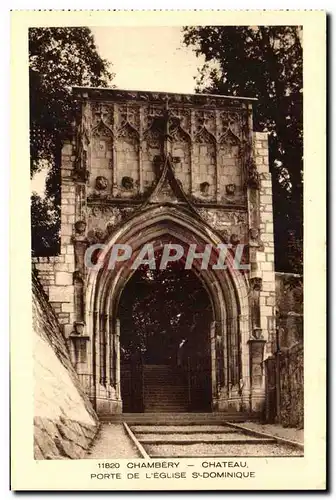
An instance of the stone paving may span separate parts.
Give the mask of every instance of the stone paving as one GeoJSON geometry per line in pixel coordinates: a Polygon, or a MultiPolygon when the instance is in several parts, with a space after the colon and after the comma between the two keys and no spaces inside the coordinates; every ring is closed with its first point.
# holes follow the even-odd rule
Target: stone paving
{"type": "MultiPolygon", "coordinates": [[[[267,439],[262,439],[263,443],[256,437],[240,434],[241,444],[237,443],[237,433],[232,429],[232,436],[223,432],[223,436],[219,436],[220,426],[213,426],[214,434],[208,434],[212,426],[160,426],[139,425],[130,427],[141,443],[146,441],[145,447],[147,452],[152,458],[159,457],[169,457],[228,456],[296,456],[304,454],[302,449],[277,443],[267,439]],[[193,441],[197,437],[202,436],[202,443],[193,441]],[[210,437],[217,437],[216,443],[208,441],[210,437]],[[233,442],[220,442],[229,437],[233,442]],[[164,442],[168,437],[175,442],[164,442]],[[208,432],[206,434],[200,433],[201,429],[208,432]],[[173,434],[166,434],[169,428],[173,434]],[[194,436],[189,434],[187,433],[193,431],[194,436]],[[164,431],[160,436],[160,429],[164,431]],[[182,443],[177,443],[180,438],[182,443]],[[185,432],[181,434],[182,428],[185,432]]],[[[85,458],[90,459],[114,458],[123,459],[141,458],[138,451],[130,439],[121,423],[104,423],[101,427],[93,445],[85,458]]],[[[243,422],[240,426],[248,429],[266,433],[272,436],[280,437],[303,444],[303,430],[284,428],[278,425],[264,424],[253,422],[243,422]]]]}
{"type": "Polygon", "coordinates": [[[139,458],[139,454],[127,434],[122,424],[117,424],[105,423],[107,424],[102,424],[94,443],[85,458],[90,459],[99,459],[116,458],[120,459],[129,458],[139,458]]]}
{"type": "Polygon", "coordinates": [[[280,425],[276,424],[263,424],[255,422],[246,422],[239,424],[242,427],[267,434],[269,434],[276,437],[280,437],[304,445],[304,430],[302,429],[290,428],[286,428],[280,425]]]}

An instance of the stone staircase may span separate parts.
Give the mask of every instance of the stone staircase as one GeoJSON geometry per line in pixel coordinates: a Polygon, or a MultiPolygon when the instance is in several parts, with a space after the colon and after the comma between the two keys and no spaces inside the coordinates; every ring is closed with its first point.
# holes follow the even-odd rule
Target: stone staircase
{"type": "Polygon", "coordinates": [[[179,412],[184,412],[188,411],[188,393],[186,381],[182,372],[175,367],[167,365],[145,365],[143,374],[144,378],[144,407],[146,413],[179,412]]]}
{"type": "Polygon", "coordinates": [[[136,441],[145,454],[151,458],[165,458],[170,457],[183,458],[206,457],[210,458],[215,457],[238,456],[281,456],[302,455],[302,451],[285,444],[279,444],[275,437],[266,436],[261,433],[247,430],[228,422],[217,423],[189,424],[185,422],[178,424],[173,424],[133,424],[130,428],[136,441]]]}
{"type": "Polygon", "coordinates": [[[155,412],[151,413],[147,412],[145,413],[131,413],[109,414],[100,414],[99,418],[101,422],[125,422],[130,425],[188,425],[192,426],[203,425],[219,425],[223,424],[227,421],[231,422],[258,421],[260,420],[260,415],[256,413],[228,412],[214,412],[210,413],[190,412],[155,412]]]}

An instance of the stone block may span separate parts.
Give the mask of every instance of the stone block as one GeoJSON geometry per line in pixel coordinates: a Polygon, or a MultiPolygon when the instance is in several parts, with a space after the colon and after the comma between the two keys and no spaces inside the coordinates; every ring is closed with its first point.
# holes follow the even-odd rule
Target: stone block
{"type": "Polygon", "coordinates": [[[274,272],[270,271],[262,271],[262,276],[263,282],[274,282],[275,278],[274,272]]]}
{"type": "MultiPolygon", "coordinates": [[[[65,263],[66,262],[61,262],[54,265],[54,271],[66,271],[67,269],[67,267],[65,263]]],[[[65,255],[64,257],[64,261],[65,261],[65,255]]]]}
{"type": "Polygon", "coordinates": [[[262,287],[265,292],[274,291],[275,287],[275,282],[273,281],[263,281],[262,287]]]}
{"type": "Polygon", "coordinates": [[[40,447],[41,453],[45,459],[51,456],[59,456],[59,451],[55,443],[54,439],[50,437],[48,433],[43,429],[42,429],[35,424],[34,427],[34,438],[35,442],[40,447]]]}
{"type": "Polygon", "coordinates": [[[263,233],[262,236],[262,241],[265,243],[269,243],[273,242],[274,239],[273,232],[271,233],[263,233]]]}
{"type": "Polygon", "coordinates": [[[264,262],[263,261],[260,265],[262,271],[273,271],[273,263],[268,261],[264,262]]]}
{"type": "MultiPolygon", "coordinates": [[[[273,213],[270,211],[262,210],[260,216],[261,220],[265,223],[268,222],[272,222],[273,220],[273,213]]],[[[272,230],[270,231],[273,231],[273,226],[272,224],[272,230]]]]}
{"type": "MultiPolygon", "coordinates": [[[[69,235],[61,235],[61,244],[63,245],[67,245],[71,243],[71,239],[73,238],[69,235]]],[[[62,253],[66,253],[66,251],[64,252],[60,252],[62,253]]]]}
{"type": "Polygon", "coordinates": [[[72,145],[68,143],[65,143],[62,148],[62,157],[69,156],[73,155],[72,154],[73,148],[72,150],[72,145]]]}
{"type": "Polygon", "coordinates": [[[34,459],[37,460],[43,460],[44,458],[44,457],[40,448],[36,442],[34,445],[34,459]]]}
{"type": "Polygon", "coordinates": [[[266,232],[268,233],[272,233],[273,235],[273,224],[272,222],[268,222],[267,224],[266,222],[266,232]]]}
{"type": "Polygon", "coordinates": [[[60,272],[56,272],[55,280],[55,284],[63,286],[64,285],[72,285],[73,283],[73,278],[71,274],[71,273],[66,272],[62,271],[58,271],[60,272]]]}
{"type": "MultiPolygon", "coordinates": [[[[259,173],[259,174],[263,174],[268,172],[269,169],[268,164],[266,166],[265,163],[264,161],[262,164],[255,163],[257,164],[257,169],[259,173]]],[[[261,159],[262,159],[262,157],[258,157],[261,159]]],[[[257,160],[258,156],[256,159],[257,160]]]]}
{"type": "Polygon", "coordinates": [[[260,309],[260,314],[265,317],[269,317],[273,316],[274,312],[274,311],[273,307],[269,306],[261,306],[260,309]]]}
{"type": "Polygon", "coordinates": [[[256,261],[259,263],[261,263],[265,261],[265,256],[264,252],[258,252],[257,250],[256,255],[256,261]]]}
{"type": "Polygon", "coordinates": [[[74,262],[74,254],[66,254],[65,259],[65,263],[69,264],[73,264],[74,262]]]}
{"type": "MultiPolygon", "coordinates": [[[[74,215],[75,213],[75,206],[73,205],[66,205],[62,206],[62,214],[70,215],[74,215]]],[[[63,228],[62,229],[63,231],[63,228]]]]}
{"type": "Polygon", "coordinates": [[[275,306],[275,297],[267,297],[266,300],[266,305],[269,306],[275,306]]]}
{"type": "Polygon", "coordinates": [[[63,303],[62,302],[61,307],[59,312],[66,313],[73,313],[74,311],[74,305],[75,304],[71,303],[66,302],[68,303],[63,303]]]}
{"type": "Polygon", "coordinates": [[[272,204],[272,196],[270,195],[261,195],[261,202],[265,204],[272,204]]]}
{"type": "Polygon", "coordinates": [[[60,286],[54,285],[56,286],[50,286],[49,289],[49,298],[50,302],[71,302],[73,299],[73,286],[60,286]]]}
{"type": "Polygon", "coordinates": [[[254,136],[255,140],[256,141],[260,140],[258,141],[268,140],[268,136],[267,132],[254,132],[254,136]]]}

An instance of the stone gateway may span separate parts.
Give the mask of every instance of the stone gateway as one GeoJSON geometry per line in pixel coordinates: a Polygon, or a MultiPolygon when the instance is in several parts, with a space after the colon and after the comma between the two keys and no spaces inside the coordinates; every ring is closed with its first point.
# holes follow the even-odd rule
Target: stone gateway
{"type": "Polygon", "coordinates": [[[34,258],[35,269],[66,336],[73,363],[83,387],[99,416],[131,411],[162,411],[162,404],[153,401],[153,393],[180,402],[174,411],[187,411],[196,406],[196,392],[209,401],[205,411],[220,412],[260,412],[265,404],[263,361],[269,355],[275,327],[275,292],[272,193],[271,176],[269,172],[267,134],[253,131],[253,99],[207,95],[173,94],[75,87],[73,93],[79,111],[73,135],[63,147],[61,161],[61,253],[55,258],[34,258]],[[130,261],[111,269],[104,265],[97,269],[85,266],[85,254],[90,245],[104,244],[97,258],[102,259],[110,253],[114,245],[130,245],[135,258],[146,244],[159,253],[165,243],[178,244],[186,248],[195,245],[200,252],[210,245],[230,244],[226,269],[214,266],[201,267],[201,259],[193,259],[192,269],[206,293],[210,311],[209,321],[204,323],[201,342],[191,335],[180,341],[173,357],[158,361],[153,355],[144,362],[140,356],[133,362],[124,363],[122,346],[123,330],[119,308],[123,293],[134,272],[130,261]],[[237,269],[234,258],[237,245],[243,245],[244,269],[237,269]]]}

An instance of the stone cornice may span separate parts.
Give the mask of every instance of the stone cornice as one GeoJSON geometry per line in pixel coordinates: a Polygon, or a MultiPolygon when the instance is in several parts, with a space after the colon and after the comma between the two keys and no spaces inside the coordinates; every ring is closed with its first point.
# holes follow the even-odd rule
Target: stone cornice
{"type": "Polygon", "coordinates": [[[143,104],[164,104],[168,99],[170,105],[183,106],[202,106],[217,108],[226,108],[230,107],[241,108],[245,108],[249,103],[257,101],[257,98],[227,96],[211,94],[189,94],[164,92],[129,90],[105,88],[85,87],[80,87],[74,86],[72,89],[74,97],[80,100],[87,100],[87,99],[104,101],[119,102],[126,102],[131,101],[143,104]]]}
{"type": "MultiPolygon", "coordinates": [[[[125,208],[133,208],[137,207],[139,208],[143,205],[144,199],[136,199],[114,198],[100,198],[92,196],[88,196],[87,201],[88,206],[112,206],[110,207],[119,206],[125,208]]],[[[193,202],[196,209],[206,208],[219,209],[230,211],[234,210],[246,212],[246,205],[240,204],[224,204],[213,202],[193,202]]],[[[176,203],[162,202],[152,202],[148,205],[154,206],[158,205],[159,206],[171,205],[176,206],[187,206],[186,202],[180,201],[176,203]]]]}

